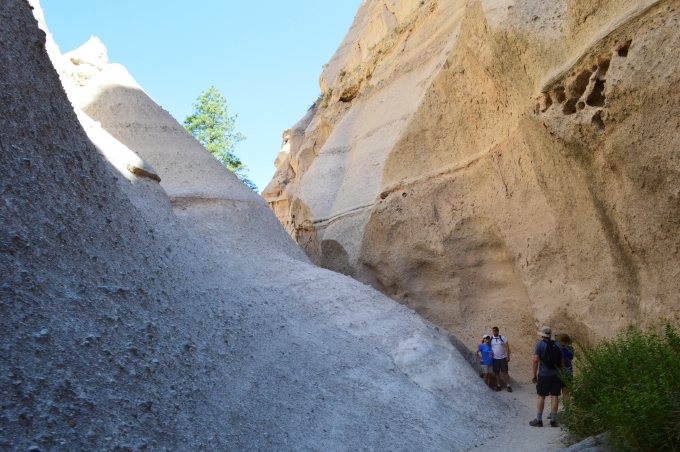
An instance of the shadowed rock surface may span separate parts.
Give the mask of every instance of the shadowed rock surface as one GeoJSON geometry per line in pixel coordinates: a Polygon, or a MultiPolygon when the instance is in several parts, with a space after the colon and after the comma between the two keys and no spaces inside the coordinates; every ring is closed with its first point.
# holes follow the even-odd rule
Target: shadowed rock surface
{"type": "Polygon", "coordinates": [[[284,145],[276,161],[277,172],[263,194],[282,223],[314,262],[366,282],[460,338],[472,350],[478,342],[478,333],[498,324],[515,349],[514,375],[528,380],[536,327],[545,324],[585,341],[610,336],[627,325],[650,326],[680,321],[680,157],[679,96],[680,2],[668,0],[562,0],[551,2],[491,0],[370,0],[363,2],[349,32],[320,77],[322,95],[308,115],[284,134],[284,145]]]}
{"type": "MultiPolygon", "coordinates": [[[[265,203],[204,151],[124,73],[100,85],[101,91],[71,106],[48,56],[61,57],[55,49],[46,49],[46,34],[39,30],[27,1],[5,0],[0,5],[0,296],[0,450],[148,450],[467,450],[489,434],[477,428],[490,418],[507,416],[508,406],[488,391],[443,331],[374,290],[348,277],[312,266],[279,225],[265,203]],[[93,116],[82,123],[98,145],[89,140],[72,107],[93,116]],[[148,173],[135,172],[125,163],[129,157],[148,173]],[[122,123],[137,131],[126,135],[122,123]]],[[[103,60],[91,67],[91,78],[111,76],[117,69],[103,60]]],[[[80,66],[88,61],[85,50],[75,60],[80,66]]]]}

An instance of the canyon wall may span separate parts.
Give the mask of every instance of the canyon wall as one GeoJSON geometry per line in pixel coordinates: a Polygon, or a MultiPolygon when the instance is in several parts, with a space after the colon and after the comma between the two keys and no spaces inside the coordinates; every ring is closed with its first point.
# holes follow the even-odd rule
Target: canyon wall
{"type": "MultiPolygon", "coordinates": [[[[491,417],[510,417],[510,407],[487,389],[446,332],[364,284],[312,265],[275,219],[266,202],[225,169],[140,88],[122,66],[108,63],[104,46],[95,39],[75,51],[62,56],[47,34],[39,29],[26,0],[7,0],[0,3],[0,280],[0,449],[16,451],[76,450],[153,451],[245,450],[471,450],[494,434],[477,428],[491,417]]],[[[38,1],[31,0],[39,19],[38,1]]]]}
{"type": "Polygon", "coordinates": [[[544,324],[588,342],[609,336],[627,325],[652,326],[680,320],[680,70],[680,2],[669,0],[558,0],[550,3],[525,0],[369,0],[362,3],[352,27],[320,77],[322,96],[304,118],[284,134],[284,146],[276,160],[277,172],[263,194],[283,225],[314,262],[369,284],[475,347],[481,334],[497,324],[513,345],[518,376],[528,378],[537,326],[544,324]]]}

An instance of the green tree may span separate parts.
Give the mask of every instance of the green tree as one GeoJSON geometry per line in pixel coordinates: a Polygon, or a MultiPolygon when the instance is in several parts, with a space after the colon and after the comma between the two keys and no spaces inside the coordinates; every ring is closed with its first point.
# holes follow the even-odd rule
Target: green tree
{"type": "Polygon", "coordinates": [[[226,98],[221,95],[215,86],[211,86],[207,91],[201,93],[193,105],[195,111],[184,120],[184,128],[195,138],[227,168],[231,171],[250,188],[257,191],[257,186],[247,178],[248,168],[234,153],[234,146],[240,141],[245,140],[245,136],[239,132],[235,132],[235,121],[238,115],[229,116],[226,98]]]}

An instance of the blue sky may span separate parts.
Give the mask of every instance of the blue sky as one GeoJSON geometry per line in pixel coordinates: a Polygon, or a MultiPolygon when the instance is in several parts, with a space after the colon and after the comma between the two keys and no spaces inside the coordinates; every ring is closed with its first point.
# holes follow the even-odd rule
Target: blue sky
{"type": "Polygon", "coordinates": [[[254,1],[208,0],[41,0],[47,24],[62,53],[75,49],[95,34],[107,47],[110,61],[124,65],[146,92],[181,123],[200,93],[213,84],[227,98],[230,114],[238,114],[235,128],[248,138],[236,145],[235,152],[250,168],[249,177],[263,190],[275,171],[273,162],[280,148],[282,132],[300,119],[319,94],[318,77],[348,30],[362,0],[287,0],[260,2],[254,1]]]}

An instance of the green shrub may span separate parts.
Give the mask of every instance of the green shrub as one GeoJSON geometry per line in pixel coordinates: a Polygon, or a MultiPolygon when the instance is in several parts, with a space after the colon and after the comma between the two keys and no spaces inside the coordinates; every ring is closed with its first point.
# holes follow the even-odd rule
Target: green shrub
{"type": "Polygon", "coordinates": [[[632,327],[610,340],[606,340],[596,347],[590,347],[578,344],[577,358],[574,362],[575,376],[569,386],[571,400],[566,412],[566,427],[570,434],[578,438],[583,438],[608,432],[611,445],[616,451],[676,451],[680,451],[680,337],[672,325],[668,324],[662,333],[652,330],[644,332],[632,327]]]}
{"type": "Polygon", "coordinates": [[[332,97],[333,91],[333,89],[329,89],[323,96],[323,99],[322,108],[327,108],[329,104],[332,97]]]}

